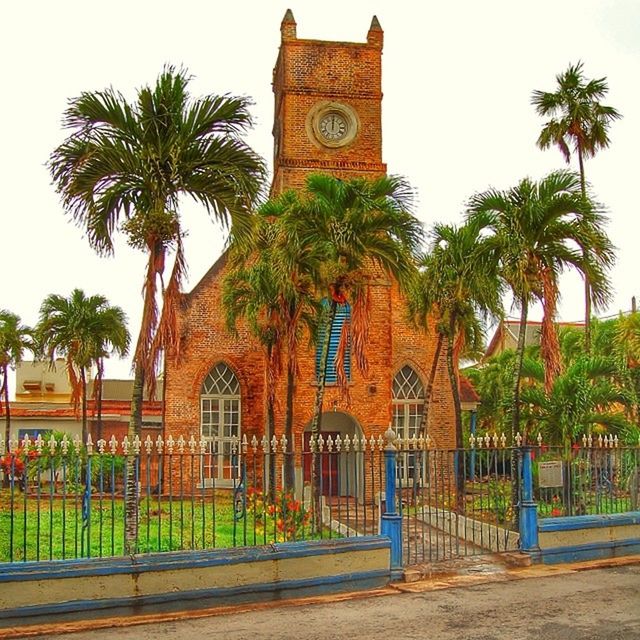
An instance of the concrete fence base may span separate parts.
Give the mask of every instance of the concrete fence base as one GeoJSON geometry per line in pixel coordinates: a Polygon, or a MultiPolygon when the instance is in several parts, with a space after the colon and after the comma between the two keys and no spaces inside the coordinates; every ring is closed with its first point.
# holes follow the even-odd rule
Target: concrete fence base
{"type": "Polygon", "coordinates": [[[539,551],[535,551],[530,554],[534,560],[550,564],[616,557],[640,553],[640,511],[619,514],[578,516],[541,519],[538,524],[539,551]]]}
{"type": "Polygon", "coordinates": [[[242,602],[279,599],[382,586],[390,579],[390,540],[382,537],[362,537],[357,539],[287,543],[237,549],[153,554],[128,558],[92,559],[30,563],[7,565],[0,570],[0,627],[56,621],[228,605],[242,602]]]}

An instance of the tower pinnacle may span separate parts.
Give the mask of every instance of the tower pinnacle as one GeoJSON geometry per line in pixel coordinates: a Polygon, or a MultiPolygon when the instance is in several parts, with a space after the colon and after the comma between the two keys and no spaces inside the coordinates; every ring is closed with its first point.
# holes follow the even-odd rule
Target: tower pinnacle
{"type": "Polygon", "coordinates": [[[295,40],[297,37],[296,22],[291,9],[287,9],[281,23],[281,40],[295,40]]]}

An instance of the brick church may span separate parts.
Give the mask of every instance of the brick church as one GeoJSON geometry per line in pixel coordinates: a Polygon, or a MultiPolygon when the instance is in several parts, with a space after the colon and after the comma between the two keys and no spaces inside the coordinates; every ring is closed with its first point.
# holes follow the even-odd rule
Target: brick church
{"type": "MultiPolygon", "coordinates": [[[[281,25],[281,43],[273,74],[274,109],[274,171],[271,194],[276,195],[289,188],[300,188],[311,171],[329,173],[344,177],[377,177],[387,172],[382,157],[381,102],[381,68],[384,32],[374,16],[364,43],[322,41],[297,38],[296,23],[291,11],[287,11],[281,25]]],[[[179,363],[167,361],[165,384],[165,435],[217,439],[220,459],[216,467],[216,483],[221,486],[229,479],[229,455],[232,437],[263,437],[265,420],[264,360],[261,349],[241,324],[235,337],[227,332],[220,298],[227,263],[223,254],[185,298],[178,324],[183,346],[179,363]]],[[[368,348],[369,371],[366,379],[355,368],[351,372],[348,406],[336,384],[326,386],[322,430],[325,434],[376,437],[392,424],[400,436],[410,437],[417,433],[423,409],[426,383],[434,352],[435,331],[425,332],[413,329],[407,321],[405,307],[395,283],[379,278],[372,286],[371,324],[368,348]]],[[[429,416],[428,433],[439,448],[455,447],[453,407],[443,351],[439,362],[429,416]]],[[[299,450],[311,422],[315,389],[315,351],[299,353],[300,376],[295,387],[294,419],[295,449],[299,450]]],[[[281,376],[276,413],[276,435],[280,436],[284,428],[285,398],[285,376],[281,376]]]]}

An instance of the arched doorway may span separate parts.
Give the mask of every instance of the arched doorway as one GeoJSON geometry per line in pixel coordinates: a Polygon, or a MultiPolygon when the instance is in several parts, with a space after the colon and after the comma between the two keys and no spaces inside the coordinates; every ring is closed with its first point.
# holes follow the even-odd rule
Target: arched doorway
{"type": "MultiPolygon", "coordinates": [[[[321,455],[321,493],[325,495],[363,497],[362,456],[356,452],[353,444],[346,450],[343,444],[339,453],[334,443],[338,435],[343,443],[346,437],[353,443],[354,438],[362,439],[363,431],[357,420],[349,414],[341,411],[331,411],[322,413],[322,430],[321,434],[325,442],[324,451],[321,455]],[[329,436],[334,444],[330,452],[327,446],[329,436]]],[[[311,482],[311,477],[310,432],[311,423],[309,422],[304,430],[303,466],[304,482],[311,482]]]]}

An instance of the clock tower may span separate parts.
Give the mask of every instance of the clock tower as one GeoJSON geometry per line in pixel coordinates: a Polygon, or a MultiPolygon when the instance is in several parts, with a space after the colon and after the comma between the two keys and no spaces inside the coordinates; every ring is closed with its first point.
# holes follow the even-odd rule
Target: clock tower
{"type": "Polygon", "coordinates": [[[297,38],[296,23],[291,10],[287,10],[281,25],[281,44],[273,75],[273,87],[275,102],[273,134],[274,138],[274,176],[270,195],[275,195],[288,188],[301,188],[307,175],[314,172],[328,173],[346,178],[361,177],[377,177],[386,173],[386,166],[382,161],[381,108],[381,60],[383,44],[383,31],[375,15],[364,43],[332,42],[297,38]]]}

